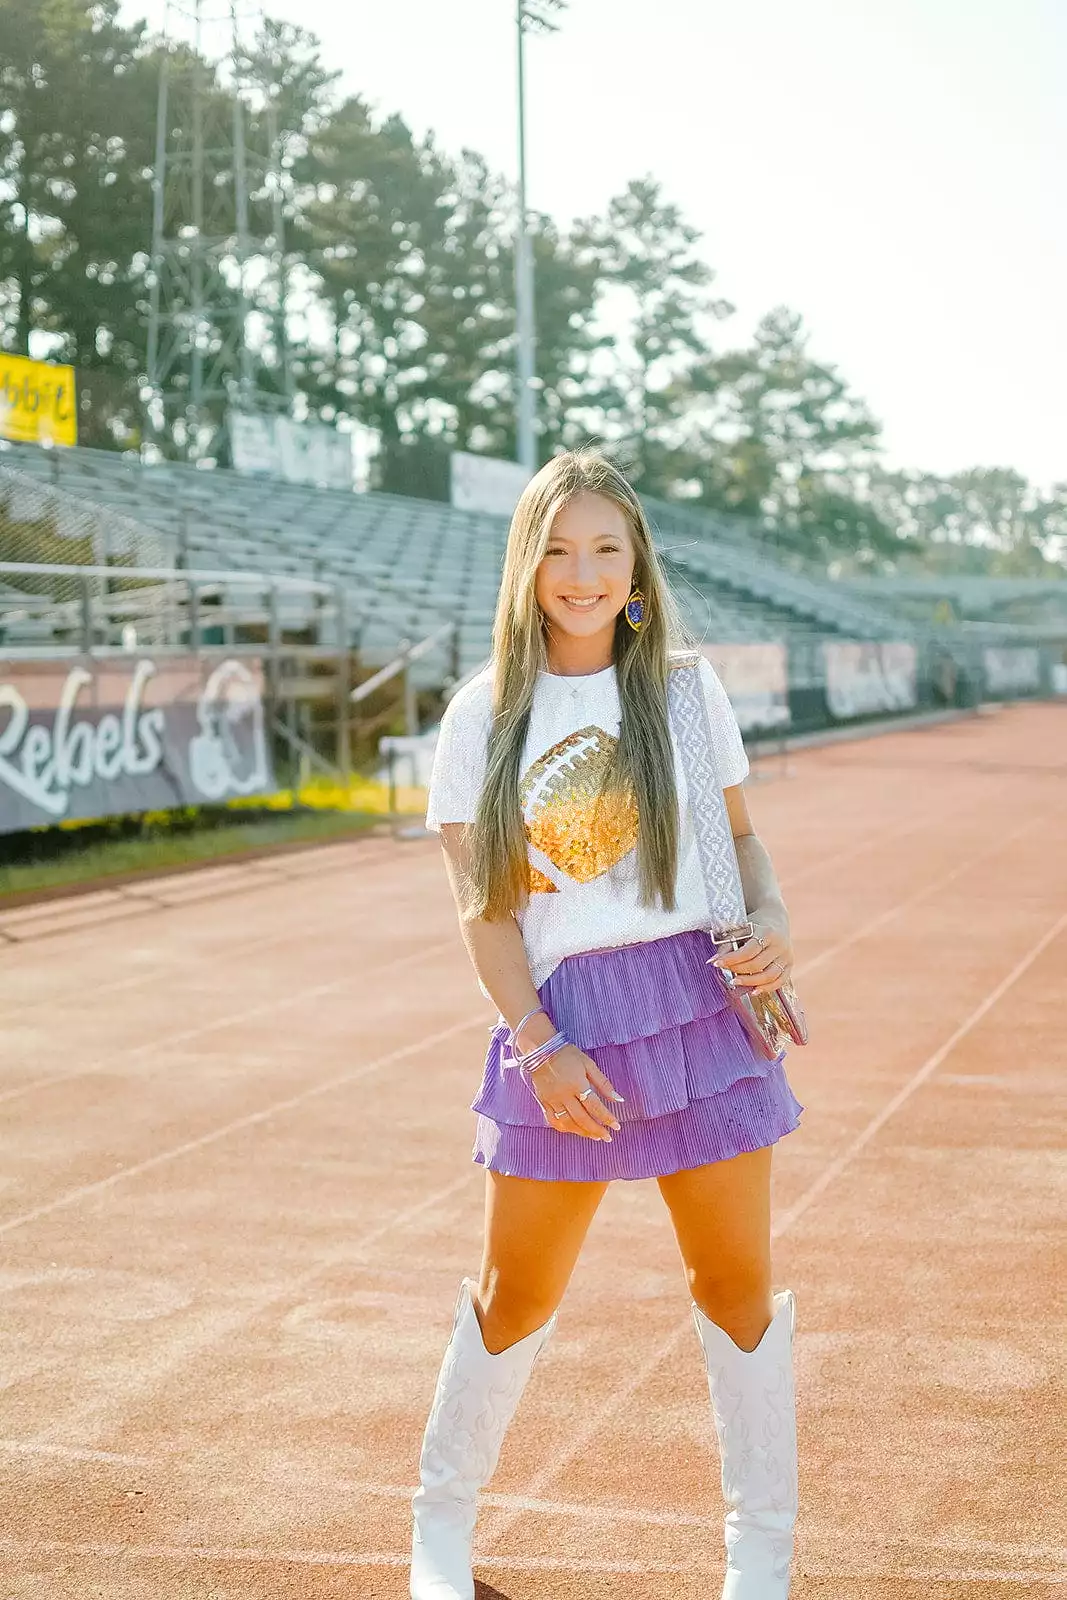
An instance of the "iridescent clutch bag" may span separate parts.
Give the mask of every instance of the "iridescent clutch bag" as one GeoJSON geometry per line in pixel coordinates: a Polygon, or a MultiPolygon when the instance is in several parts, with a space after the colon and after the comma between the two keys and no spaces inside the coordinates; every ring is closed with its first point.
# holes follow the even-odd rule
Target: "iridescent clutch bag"
{"type": "MultiPolygon", "coordinates": [[[[718,947],[736,950],[752,935],[731,827],[715,760],[710,721],[696,658],[672,668],[668,681],[668,703],[689,792],[691,812],[712,921],[711,936],[718,947]]],[[[728,1002],[757,1052],[770,1061],[776,1059],[790,1042],[801,1045],[808,1043],[808,1029],[804,1012],[793,985],[787,980],[772,990],[756,994],[736,986],[728,969],[717,968],[726,986],[728,1002]]]]}
{"type": "MultiPolygon", "coordinates": [[[[738,1017],[753,1047],[768,1060],[775,1060],[790,1043],[805,1045],[809,1037],[806,1017],[794,987],[788,980],[772,990],[756,993],[735,986],[733,974],[727,969],[716,968],[726,985],[728,1005],[738,1017]]],[[[727,933],[711,933],[716,945],[724,949],[737,950],[752,934],[752,924],[748,923],[727,933]]]]}

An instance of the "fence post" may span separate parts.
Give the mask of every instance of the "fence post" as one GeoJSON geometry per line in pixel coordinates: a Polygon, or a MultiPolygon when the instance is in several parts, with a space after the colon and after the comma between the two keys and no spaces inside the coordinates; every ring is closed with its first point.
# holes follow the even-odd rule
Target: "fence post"
{"type": "Polygon", "coordinates": [[[87,655],[93,654],[94,639],[91,598],[91,579],[83,573],[80,578],[82,652],[87,655]]]}
{"type": "Polygon", "coordinates": [[[417,700],[416,691],[413,676],[413,663],[409,657],[404,668],[404,699],[405,731],[408,736],[417,736],[419,732],[417,700]]]}
{"type": "Polygon", "coordinates": [[[279,715],[280,703],[280,624],[278,586],[275,582],[270,582],[268,589],[268,680],[270,688],[272,719],[279,715]]]}
{"type": "Polygon", "coordinates": [[[198,586],[191,578],[188,582],[188,599],[187,603],[189,642],[191,652],[195,655],[199,653],[200,644],[198,586]]]}
{"type": "Polygon", "coordinates": [[[338,646],[336,699],[338,723],[337,734],[337,764],[341,772],[346,792],[350,784],[351,774],[351,741],[350,718],[351,713],[350,694],[351,690],[347,598],[344,586],[337,584],[335,591],[337,642],[338,646]]]}
{"type": "Polygon", "coordinates": [[[111,585],[106,570],[110,564],[110,550],[109,527],[101,511],[97,510],[94,519],[92,540],[94,565],[104,570],[99,580],[99,590],[105,647],[111,643],[110,633],[111,619],[110,605],[111,585]]]}
{"type": "Polygon", "coordinates": [[[459,622],[453,622],[449,642],[449,674],[453,682],[458,682],[460,675],[460,643],[459,622]]]}

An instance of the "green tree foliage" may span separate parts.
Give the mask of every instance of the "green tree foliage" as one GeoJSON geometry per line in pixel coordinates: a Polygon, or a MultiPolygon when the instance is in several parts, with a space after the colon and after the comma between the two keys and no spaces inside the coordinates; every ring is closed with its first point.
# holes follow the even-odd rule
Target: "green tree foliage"
{"type": "Polygon", "coordinates": [[[649,493],[668,494],[687,463],[679,435],[691,401],[696,370],[707,362],[709,325],[733,312],[729,303],[710,295],[714,274],[697,253],[700,233],[685,222],[677,206],[667,201],[653,178],[632,181],[624,192],[610,201],[605,218],[589,218],[576,226],[572,245],[578,260],[594,270],[600,281],[601,310],[614,322],[622,319],[626,332],[612,340],[599,400],[606,435],[626,461],[637,485],[649,493]]]}
{"type": "Polygon", "coordinates": [[[852,394],[837,370],[812,358],[800,316],[781,306],[762,318],[750,345],[710,359],[696,380],[703,399],[694,412],[689,440],[699,501],[749,518],[773,537],[779,548],[824,563],[848,551],[858,567],[872,564],[893,543],[893,535],[862,491],[880,449],[879,426],[863,401],[852,394]]]}
{"type": "Polygon", "coordinates": [[[936,569],[948,573],[1006,576],[1046,576],[1067,566],[1067,484],[1056,485],[1046,495],[1035,490],[1021,474],[1007,468],[973,469],[946,477],[914,471],[874,472],[870,484],[870,499],[882,519],[893,529],[897,541],[887,554],[889,562],[899,571],[936,569]]]}
{"type": "Polygon", "coordinates": [[[482,158],[467,150],[457,161],[447,161],[434,149],[431,160],[438,187],[432,219],[424,231],[421,258],[421,301],[416,314],[421,340],[412,365],[408,423],[415,434],[433,436],[455,448],[495,455],[513,455],[511,367],[511,344],[514,323],[511,292],[512,262],[506,185],[488,169],[482,158]]]}
{"type": "Polygon", "coordinates": [[[330,323],[330,341],[307,340],[300,378],[315,412],[325,416],[353,416],[380,431],[384,441],[398,440],[405,432],[406,412],[420,381],[415,359],[426,341],[418,316],[424,301],[427,254],[442,222],[448,175],[432,147],[419,147],[403,119],[393,116],[378,125],[362,97],[350,97],[309,136],[306,153],[297,165],[299,232],[330,323]]]}
{"type": "MultiPolygon", "coordinates": [[[[117,24],[117,0],[87,6],[79,0],[52,0],[29,7],[20,0],[0,0],[0,263],[0,300],[8,349],[70,361],[85,373],[120,373],[129,380],[141,365],[144,340],[136,293],[150,234],[151,201],[148,180],[154,124],[155,82],[139,29],[117,24]]],[[[83,438],[105,429],[116,407],[132,426],[128,387],[96,383],[100,406],[82,420],[83,438]]]]}
{"type": "MultiPolygon", "coordinates": [[[[241,326],[256,350],[256,382],[279,390],[288,358],[298,395],[313,416],[362,423],[382,436],[381,482],[427,494],[445,494],[451,448],[511,457],[515,450],[514,191],[475,151],[449,155],[397,116],[377,114],[358,93],[343,97],[312,33],[269,17],[237,68],[247,149],[251,236],[265,240],[266,259],[246,264],[255,308],[247,323],[236,287],[236,216],[229,158],[234,64],[210,64],[173,42],[169,50],[168,148],[177,153],[167,190],[169,238],[191,223],[191,88],[200,79],[205,142],[214,148],[202,230],[212,253],[214,323],[201,329],[201,359],[217,389],[224,386],[241,326]]],[[[780,306],[763,317],[749,343],[719,348],[720,325],[733,308],[717,295],[698,232],[648,175],[632,182],[597,215],[564,229],[547,216],[533,216],[541,457],[592,439],[609,444],[646,492],[742,516],[788,560],[843,572],[904,568],[910,563],[1021,574],[1062,568],[1067,550],[1067,484],[1042,495],[1009,468],[977,468],[948,477],[883,469],[879,424],[836,369],[814,357],[800,316],[780,306]]],[[[0,0],[0,342],[5,348],[72,361],[80,372],[82,441],[119,448],[137,442],[145,361],[156,105],[162,46],[139,25],[121,25],[117,0],[0,0]]],[[[179,400],[163,445],[178,453],[193,359],[182,355],[169,375],[179,400]]],[[[167,288],[171,307],[183,305],[181,270],[167,288]]]]}

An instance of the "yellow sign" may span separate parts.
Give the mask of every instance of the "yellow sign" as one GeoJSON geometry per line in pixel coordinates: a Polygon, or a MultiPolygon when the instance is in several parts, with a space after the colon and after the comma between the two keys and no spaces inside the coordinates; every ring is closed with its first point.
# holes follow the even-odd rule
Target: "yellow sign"
{"type": "Polygon", "coordinates": [[[19,356],[0,352],[0,436],[13,441],[43,444],[74,445],[77,441],[77,422],[74,369],[70,366],[35,361],[19,356]]]}

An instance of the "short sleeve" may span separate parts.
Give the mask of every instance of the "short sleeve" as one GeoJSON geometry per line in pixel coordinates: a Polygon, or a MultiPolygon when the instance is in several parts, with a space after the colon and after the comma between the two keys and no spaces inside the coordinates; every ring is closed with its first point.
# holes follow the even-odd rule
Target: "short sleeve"
{"type": "Polygon", "coordinates": [[[443,824],[474,821],[485,775],[491,712],[490,697],[486,686],[476,682],[459,693],[444,710],[435,747],[425,823],[428,829],[439,831],[443,824]]]}
{"type": "Polygon", "coordinates": [[[722,683],[711,663],[702,656],[698,664],[709,713],[714,752],[721,785],[724,789],[742,783],[749,773],[750,766],[737,719],[722,683]]]}

